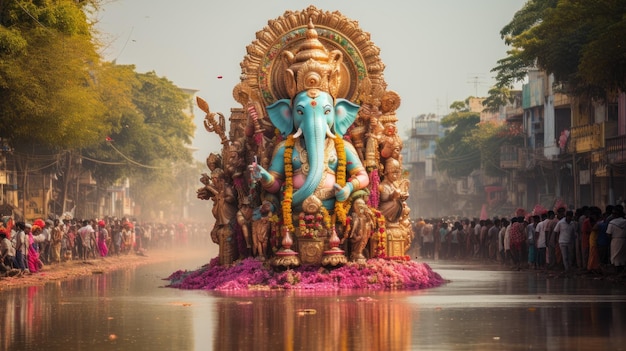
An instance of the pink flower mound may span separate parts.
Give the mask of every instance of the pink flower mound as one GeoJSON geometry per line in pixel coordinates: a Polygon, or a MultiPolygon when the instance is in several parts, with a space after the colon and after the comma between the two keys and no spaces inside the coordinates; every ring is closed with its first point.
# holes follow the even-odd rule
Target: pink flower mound
{"type": "Polygon", "coordinates": [[[213,259],[210,263],[194,271],[177,271],[167,278],[171,282],[169,287],[184,289],[198,289],[222,291],[234,291],[268,289],[297,289],[323,291],[332,291],[356,289],[379,290],[415,290],[441,286],[445,281],[440,275],[432,270],[428,264],[411,261],[398,261],[382,259],[370,259],[365,266],[351,264],[329,271],[317,266],[305,266],[282,272],[275,272],[266,264],[251,258],[247,258],[231,266],[220,266],[217,259],[213,259]]]}

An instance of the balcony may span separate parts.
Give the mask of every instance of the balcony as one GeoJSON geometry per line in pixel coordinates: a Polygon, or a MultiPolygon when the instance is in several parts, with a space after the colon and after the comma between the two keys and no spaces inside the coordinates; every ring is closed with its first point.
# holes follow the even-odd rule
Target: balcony
{"type": "Polygon", "coordinates": [[[509,145],[502,145],[500,151],[500,167],[504,169],[516,169],[518,170],[525,169],[526,165],[526,154],[525,149],[520,147],[509,145]]]}
{"type": "Polygon", "coordinates": [[[570,139],[568,145],[568,153],[583,153],[598,149],[602,147],[602,133],[603,129],[601,124],[590,124],[580,126],[572,127],[570,131],[570,139]]]}
{"type": "Polygon", "coordinates": [[[613,164],[626,162],[626,135],[623,135],[615,137],[607,138],[605,146],[606,153],[609,163],[613,164]]]}

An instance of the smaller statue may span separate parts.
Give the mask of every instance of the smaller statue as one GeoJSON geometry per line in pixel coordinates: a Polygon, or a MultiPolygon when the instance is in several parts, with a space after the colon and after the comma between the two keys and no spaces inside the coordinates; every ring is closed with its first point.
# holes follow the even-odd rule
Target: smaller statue
{"type": "Polygon", "coordinates": [[[214,202],[212,213],[216,221],[213,229],[211,235],[213,242],[220,244],[220,237],[224,240],[232,234],[230,228],[230,221],[235,218],[237,210],[237,199],[233,188],[225,180],[223,170],[218,168],[212,172],[212,182],[214,185],[214,191],[212,198],[214,202]]]}
{"type": "Polygon", "coordinates": [[[273,205],[268,201],[263,201],[263,203],[254,211],[252,224],[253,254],[255,256],[261,260],[264,260],[267,256],[267,252],[268,240],[272,224],[270,220],[273,214],[273,205]]]}
{"type": "Polygon", "coordinates": [[[400,137],[397,133],[397,128],[394,122],[387,122],[384,126],[383,136],[380,141],[381,147],[380,154],[383,159],[393,158],[399,160],[401,156],[400,155],[403,145],[403,143],[400,137]]]}
{"type": "Polygon", "coordinates": [[[226,160],[224,169],[228,175],[232,178],[236,178],[242,176],[243,172],[246,168],[246,164],[243,153],[244,153],[244,147],[240,141],[235,141],[227,148],[225,148],[227,153],[225,156],[226,160]]]}
{"type": "Polygon", "coordinates": [[[371,236],[376,227],[376,218],[370,209],[362,198],[359,198],[354,201],[351,217],[352,217],[352,228],[350,234],[351,252],[350,257],[351,261],[357,262],[361,262],[365,260],[363,253],[363,251],[368,243],[371,236]]]}
{"type": "MultiPolygon", "coordinates": [[[[215,185],[212,180],[212,177],[205,173],[202,173],[201,176],[200,181],[204,186],[197,190],[197,198],[203,200],[208,200],[212,198],[218,191],[215,185]]],[[[212,153],[206,158],[206,163],[209,169],[212,172],[219,168],[221,169],[222,159],[220,155],[212,153]]]]}
{"type": "Polygon", "coordinates": [[[252,248],[252,242],[250,233],[251,231],[251,226],[253,215],[253,210],[249,203],[246,196],[243,201],[239,205],[239,209],[236,215],[237,223],[241,226],[244,239],[246,243],[246,248],[252,248]]]}
{"type": "Polygon", "coordinates": [[[382,115],[379,119],[383,126],[383,132],[379,139],[380,149],[380,156],[384,159],[392,157],[399,160],[400,158],[400,154],[403,144],[401,139],[397,132],[396,123],[398,119],[396,115],[396,110],[400,107],[401,100],[398,94],[393,91],[388,91],[384,93],[381,102],[381,109],[382,115]]]}
{"type": "Polygon", "coordinates": [[[219,154],[213,153],[209,153],[211,154],[207,157],[206,162],[207,166],[212,173],[216,168],[222,168],[222,158],[219,154]]]}
{"type": "Polygon", "coordinates": [[[405,201],[409,195],[405,185],[407,180],[401,180],[402,174],[402,168],[400,162],[393,158],[389,158],[385,164],[384,179],[379,186],[380,198],[380,202],[379,209],[389,223],[397,223],[405,212],[405,201]]]}

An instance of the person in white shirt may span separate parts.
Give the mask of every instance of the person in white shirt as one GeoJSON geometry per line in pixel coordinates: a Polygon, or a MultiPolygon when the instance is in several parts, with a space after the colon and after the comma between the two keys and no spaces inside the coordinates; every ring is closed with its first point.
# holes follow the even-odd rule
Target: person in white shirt
{"type": "Polygon", "coordinates": [[[610,261],[619,271],[623,271],[624,267],[626,264],[626,218],[624,218],[624,208],[620,204],[613,207],[613,214],[614,218],[609,223],[606,232],[610,237],[610,261]]]}
{"type": "Polygon", "coordinates": [[[541,217],[542,220],[539,222],[535,228],[535,232],[536,240],[535,239],[537,250],[537,264],[538,268],[545,268],[546,264],[546,244],[545,227],[547,219],[547,214],[543,214],[541,217]]]}
{"type": "Polygon", "coordinates": [[[572,244],[576,234],[576,223],[572,221],[573,217],[573,211],[566,211],[565,217],[560,220],[556,225],[554,229],[554,233],[556,233],[560,250],[561,250],[562,259],[565,271],[568,272],[571,265],[570,248],[572,244]]]}
{"type": "Polygon", "coordinates": [[[23,222],[16,222],[16,232],[15,236],[16,246],[15,245],[16,251],[16,258],[17,268],[23,271],[27,270],[26,256],[28,249],[28,245],[26,236],[25,232],[26,224],[23,222]]]}
{"type": "Polygon", "coordinates": [[[504,242],[505,235],[506,231],[510,224],[507,219],[503,218],[502,220],[501,218],[501,223],[500,230],[498,234],[498,246],[499,256],[501,264],[505,264],[506,260],[506,254],[504,242]]]}

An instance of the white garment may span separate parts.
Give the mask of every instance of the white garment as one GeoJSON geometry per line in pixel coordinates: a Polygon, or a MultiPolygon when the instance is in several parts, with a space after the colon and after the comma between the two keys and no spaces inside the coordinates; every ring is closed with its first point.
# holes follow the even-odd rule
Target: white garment
{"type": "Polygon", "coordinates": [[[506,227],[506,228],[504,236],[504,251],[509,250],[511,249],[510,242],[511,237],[510,232],[511,228],[511,224],[506,227]]]}
{"type": "Polygon", "coordinates": [[[606,233],[611,235],[610,254],[610,259],[612,264],[616,266],[626,266],[626,219],[622,217],[618,217],[610,221],[606,233]]]}
{"type": "Polygon", "coordinates": [[[560,244],[570,244],[574,240],[576,233],[576,222],[572,221],[568,224],[565,217],[557,223],[554,229],[554,233],[559,233],[558,242],[560,244]]]}
{"type": "Polygon", "coordinates": [[[537,248],[546,248],[545,226],[546,224],[547,218],[546,220],[539,222],[536,227],[535,230],[537,234],[537,248]]]}

